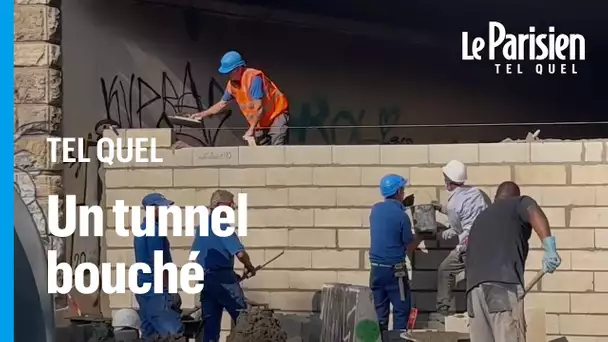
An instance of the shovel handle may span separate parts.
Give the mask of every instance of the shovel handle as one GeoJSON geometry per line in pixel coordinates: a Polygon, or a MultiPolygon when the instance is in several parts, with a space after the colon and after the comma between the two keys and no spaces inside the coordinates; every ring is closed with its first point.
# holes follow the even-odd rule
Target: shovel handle
{"type": "MultiPolygon", "coordinates": [[[[282,251],[274,257],[263,264],[256,266],[255,269],[256,273],[260,270],[264,268],[268,265],[276,260],[283,255],[284,255],[285,251],[284,250],[282,251]]],[[[246,272],[240,280],[239,282],[243,280],[247,279],[251,277],[249,272],[246,272]]]]}
{"type": "Polygon", "coordinates": [[[546,273],[542,270],[535,275],[535,277],[525,286],[524,290],[519,299],[521,300],[526,296],[528,292],[530,292],[533,287],[541,280],[546,273]]]}

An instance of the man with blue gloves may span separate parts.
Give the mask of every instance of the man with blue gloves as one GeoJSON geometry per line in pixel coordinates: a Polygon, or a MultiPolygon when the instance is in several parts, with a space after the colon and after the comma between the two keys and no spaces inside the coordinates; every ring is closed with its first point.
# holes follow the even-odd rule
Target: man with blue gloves
{"type": "Polygon", "coordinates": [[[511,181],[503,183],[498,187],[495,202],[478,216],[470,231],[466,263],[467,291],[467,310],[470,317],[470,337],[473,342],[494,341],[498,342],[525,341],[526,327],[524,315],[524,304],[520,297],[523,293],[524,286],[524,270],[529,248],[529,240],[533,229],[541,240],[544,248],[542,267],[543,272],[552,273],[560,266],[561,260],[556,250],[555,237],[551,236],[551,232],[548,220],[543,211],[533,199],[527,196],[521,196],[519,186],[511,181]]]}
{"type": "MultiPolygon", "coordinates": [[[[224,308],[230,315],[235,323],[240,312],[246,309],[244,293],[240,285],[241,280],[255,275],[256,269],[251,262],[250,258],[235,232],[232,236],[220,237],[214,234],[210,227],[208,236],[200,236],[198,229],[192,247],[192,251],[199,251],[197,262],[204,268],[204,286],[201,296],[201,304],[204,322],[202,342],[219,342],[222,315],[224,308]],[[244,266],[245,270],[242,276],[237,275],[234,270],[234,257],[235,255],[244,266]]],[[[235,209],[234,194],[224,190],[217,190],[212,194],[209,210],[212,210],[219,206],[229,206],[235,209]]],[[[211,228],[211,215],[208,222],[211,228]]]]}
{"type": "MultiPolygon", "coordinates": [[[[136,299],[139,306],[139,313],[141,317],[141,323],[142,339],[145,341],[153,341],[158,338],[180,338],[184,331],[183,325],[179,313],[171,309],[171,297],[167,290],[168,284],[168,273],[164,273],[163,286],[166,290],[162,293],[154,293],[154,251],[163,251],[163,263],[172,263],[169,240],[164,236],[158,236],[159,232],[158,219],[158,207],[174,205],[174,202],[167,199],[160,193],[152,193],[145,196],[142,201],[143,207],[156,207],[155,212],[155,228],[156,234],[153,236],[134,237],[135,262],[148,264],[152,271],[150,274],[139,271],[137,279],[140,287],[147,282],[152,286],[148,293],[140,294],[136,294],[136,299]]],[[[142,229],[146,228],[146,220],[142,224],[142,229]]]]}
{"type": "Polygon", "coordinates": [[[247,67],[245,61],[237,51],[229,51],[222,57],[218,71],[222,74],[229,75],[229,80],[226,86],[225,93],[220,101],[202,112],[191,115],[192,119],[201,119],[219,113],[225,109],[233,99],[238,104],[249,125],[248,129],[243,137],[244,139],[255,138],[257,145],[285,145],[287,140],[289,117],[289,107],[287,98],[281,91],[274,82],[269,79],[262,71],[247,67]]]}
{"type": "Polygon", "coordinates": [[[371,243],[369,255],[371,268],[370,281],[370,287],[372,291],[378,320],[382,334],[388,330],[388,324],[390,304],[393,308],[393,330],[406,330],[411,306],[411,295],[406,265],[406,260],[408,248],[415,247],[414,236],[410,219],[405,212],[405,204],[413,205],[413,194],[405,198],[405,187],[407,183],[407,179],[395,174],[390,174],[383,177],[380,182],[380,192],[385,201],[377,203],[372,207],[370,215],[370,231],[371,243]]]}

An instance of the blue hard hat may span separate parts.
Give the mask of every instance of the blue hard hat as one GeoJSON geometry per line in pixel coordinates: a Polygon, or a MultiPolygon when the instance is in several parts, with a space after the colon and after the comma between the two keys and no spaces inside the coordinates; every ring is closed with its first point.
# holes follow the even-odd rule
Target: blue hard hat
{"type": "Polygon", "coordinates": [[[245,66],[245,61],[239,53],[235,51],[229,51],[221,58],[219,72],[223,74],[227,74],[231,72],[235,69],[241,66],[245,66]]]}
{"type": "Polygon", "coordinates": [[[389,174],[385,176],[380,180],[380,189],[381,195],[385,198],[395,195],[397,192],[407,184],[407,180],[403,177],[395,174],[389,174]]]}
{"type": "Polygon", "coordinates": [[[169,200],[159,193],[150,193],[143,198],[142,203],[143,206],[169,206],[174,204],[174,201],[169,200]]]}

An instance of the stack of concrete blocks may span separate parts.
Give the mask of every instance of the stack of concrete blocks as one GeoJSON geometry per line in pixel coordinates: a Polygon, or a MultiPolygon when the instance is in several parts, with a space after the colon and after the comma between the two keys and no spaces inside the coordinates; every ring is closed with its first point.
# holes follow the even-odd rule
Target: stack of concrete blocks
{"type": "MultiPolygon", "coordinates": [[[[319,310],[315,296],[325,283],[336,282],[367,285],[369,280],[368,248],[369,244],[368,218],[370,206],[380,199],[377,186],[381,176],[389,172],[402,174],[410,180],[409,192],[414,193],[419,204],[438,199],[445,203],[447,196],[442,183],[441,166],[453,158],[468,163],[469,183],[480,187],[493,197],[497,185],[506,180],[514,180],[520,184],[524,193],[533,196],[542,206],[550,220],[562,260],[560,269],[542,280],[526,298],[527,307],[542,307],[546,312],[546,331],[550,340],[566,335],[570,342],[608,341],[608,227],[608,166],[606,141],[592,141],[433,145],[236,147],[169,149],[174,138],[168,129],[118,131],[121,136],[156,136],[164,164],[106,166],[105,177],[107,205],[120,198],[130,205],[138,205],[145,194],[152,191],[160,191],[180,205],[208,205],[210,193],[219,187],[249,194],[248,236],[243,239],[255,263],[261,263],[286,248],[286,254],[255,277],[244,282],[247,296],[258,302],[264,302],[284,313],[306,315],[319,310]]],[[[436,268],[449,251],[440,241],[426,241],[412,258],[412,286],[415,306],[425,313],[435,309],[436,268]]],[[[133,262],[132,238],[119,238],[113,231],[111,212],[108,211],[109,224],[106,236],[106,257],[109,262],[133,262]]],[[[529,281],[540,268],[543,252],[538,238],[532,236],[526,276],[529,281]]],[[[174,260],[185,263],[192,238],[171,238],[174,260]]],[[[109,296],[112,309],[136,305],[133,296],[129,293],[109,296]]],[[[457,308],[464,312],[464,296],[460,290],[457,294],[457,308]]],[[[194,305],[194,297],[184,295],[185,306],[194,305]]]]}

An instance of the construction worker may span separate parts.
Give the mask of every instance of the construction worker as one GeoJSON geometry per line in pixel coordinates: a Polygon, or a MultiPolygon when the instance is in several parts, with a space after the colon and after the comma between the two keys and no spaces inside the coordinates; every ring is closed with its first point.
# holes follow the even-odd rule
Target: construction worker
{"type": "MultiPolygon", "coordinates": [[[[148,265],[153,273],[148,273],[138,272],[138,284],[140,287],[147,283],[151,284],[151,290],[147,293],[135,295],[138,303],[141,320],[142,339],[145,341],[152,341],[158,338],[178,338],[182,336],[184,330],[179,313],[171,309],[171,297],[167,290],[163,293],[154,293],[154,251],[163,251],[164,258],[163,263],[171,263],[172,259],[169,242],[166,236],[159,236],[158,217],[158,207],[174,205],[174,202],[167,199],[160,193],[152,193],[145,196],[142,201],[143,207],[156,207],[155,213],[156,221],[155,219],[156,234],[153,236],[134,237],[134,244],[135,258],[137,263],[144,263],[148,265]]],[[[164,273],[163,285],[166,290],[168,283],[168,273],[164,273]]],[[[146,227],[146,220],[142,224],[142,230],[146,227]]]]}
{"type": "MultiPolygon", "coordinates": [[[[407,273],[406,260],[408,247],[412,246],[415,240],[410,219],[406,214],[404,206],[406,179],[396,174],[389,174],[380,179],[380,192],[384,200],[374,205],[371,210],[370,217],[370,238],[371,242],[369,256],[371,269],[370,274],[370,285],[373,295],[378,322],[383,336],[388,329],[389,310],[391,304],[393,308],[393,330],[406,330],[411,306],[411,295],[407,273]]],[[[413,201],[413,196],[408,197],[413,201]]]]}
{"type": "Polygon", "coordinates": [[[208,109],[192,115],[192,119],[201,119],[218,113],[225,109],[230,101],[235,100],[239,106],[242,113],[248,121],[249,127],[243,138],[247,140],[252,137],[256,140],[257,145],[286,145],[287,139],[289,118],[287,97],[281,92],[274,82],[269,79],[262,71],[248,67],[240,54],[235,51],[229,51],[222,57],[219,70],[220,74],[229,74],[229,79],[222,99],[208,109]]]}
{"type": "Polygon", "coordinates": [[[552,273],[561,265],[561,259],[557,253],[555,237],[552,236],[548,220],[543,211],[533,199],[527,196],[521,196],[519,187],[513,182],[503,182],[498,188],[494,202],[478,216],[470,231],[466,262],[467,282],[467,308],[470,318],[470,338],[472,342],[483,341],[508,342],[513,341],[525,341],[526,325],[524,315],[524,303],[521,299],[524,287],[524,270],[529,249],[529,240],[533,229],[541,240],[544,250],[542,265],[543,272],[552,273]]]}
{"type": "MultiPolygon", "coordinates": [[[[214,234],[210,228],[208,236],[201,236],[199,227],[192,246],[192,251],[199,251],[197,262],[204,268],[204,286],[201,296],[201,305],[204,321],[203,342],[218,342],[220,337],[222,313],[224,309],[229,313],[233,321],[236,322],[239,312],[246,309],[244,293],[240,285],[241,280],[255,275],[256,269],[252,264],[249,256],[236,234],[226,237],[220,237],[214,234]],[[235,255],[244,266],[245,270],[242,276],[236,274],[234,268],[234,257],[235,255]]],[[[228,206],[235,208],[234,196],[230,191],[218,190],[212,194],[209,209],[213,210],[219,206],[228,206]]],[[[211,216],[209,216],[209,228],[211,225],[211,216]]]]}
{"type": "Polygon", "coordinates": [[[445,317],[452,311],[453,295],[453,288],[455,287],[456,275],[464,271],[465,267],[464,262],[469,231],[476,217],[490,204],[490,200],[486,194],[478,188],[465,185],[467,178],[466,166],[460,161],[452,160],[442,168],[445,186],[449,194],[447,205],[442,205],[438,202],[433,202],[435,209],[448,216],[448,224],[449,228],[441,233],[441,238],[446,241],[458,236],[458,244],[448,255],[439,266],[438,273],[436,313],[432,313],[429,318],[429,328],[441,330],[445,328],[445,317]]]}

